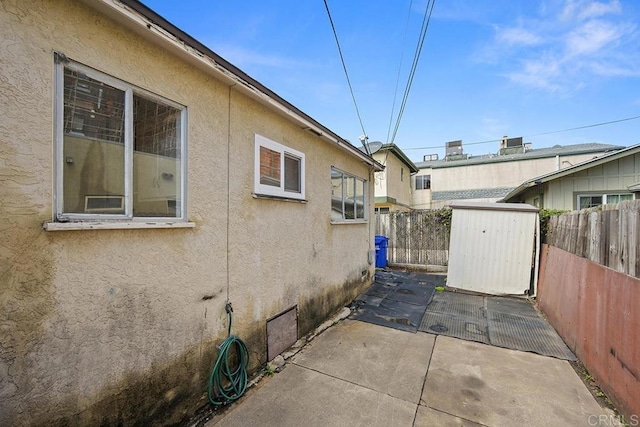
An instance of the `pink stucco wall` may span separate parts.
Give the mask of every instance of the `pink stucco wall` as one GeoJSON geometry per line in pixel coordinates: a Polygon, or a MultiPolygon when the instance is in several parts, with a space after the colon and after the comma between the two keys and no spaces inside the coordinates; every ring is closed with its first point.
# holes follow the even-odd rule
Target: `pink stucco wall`
{"type": "Polygon", "coordinates": [[[538,287],[538,303],[550,322],[620,410],[628,418],[640,415],[640,280],[605,267],[552,246],[544,245],[541,257],[541,269],[538,287]]]}

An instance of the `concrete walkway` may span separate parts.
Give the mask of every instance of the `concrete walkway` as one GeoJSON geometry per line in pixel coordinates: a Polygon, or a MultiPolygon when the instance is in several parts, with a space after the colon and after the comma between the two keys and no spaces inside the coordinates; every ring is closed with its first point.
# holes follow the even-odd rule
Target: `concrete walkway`
{"type": "Polygon", "coordinates": [[[441,426],[445,425],[528,426],[581,426],[596,425],[598,415],[610,413],[600,407],[568,362],[563,360],[421,332],[413,333],[348,319],[326,330],[286,363],[283,371],[264,379],[224,413],[213,418],[206,426],[441,426]]]}

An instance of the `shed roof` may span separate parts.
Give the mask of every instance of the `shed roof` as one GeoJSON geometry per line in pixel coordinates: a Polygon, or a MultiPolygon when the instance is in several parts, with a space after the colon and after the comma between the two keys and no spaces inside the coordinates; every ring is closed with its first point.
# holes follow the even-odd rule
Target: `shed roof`
{"type": "Polygon", "coordinates": [[[453,209],[487,210],[508,211],[529,212],[534,213],[539,211],[539,209],[529,204],[517,203],[501,203],[479,202],[461,202],[454,202],[449,206],[453,209]]]}

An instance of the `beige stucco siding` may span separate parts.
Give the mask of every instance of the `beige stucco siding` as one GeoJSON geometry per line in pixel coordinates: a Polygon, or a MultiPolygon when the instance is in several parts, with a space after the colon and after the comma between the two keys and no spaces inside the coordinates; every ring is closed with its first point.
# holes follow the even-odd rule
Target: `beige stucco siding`
{"type": "MultiPolygon", "coordinates": [[[[590,154],[584,154],[511,161],[453,166],[452,167],[421,168],[417,175],[431,175],[431,190],[413,191],[412,207],[416,209],[425,208],[439,208],[449,204],[449,200],[432,200],[432,192],[502,188],[515,188],[527,180],[560,169],[565,168],[586,160],[592,159],[596,154],[590,154]]],[[[500,197],[486,199],[479,198],[472,200],[480,202],[496,202],[500,197]]]]}
{"type": "Polygon", "coordinates": [[[396,204],[402,207],[409,207],[411,204],[411,170],[394,154],[388,150],[381,150],[373,155],[374,159],[385,165],[385,171],[376,173],[375,188],[375,193],[377,197],[389,197],[396,200],[396,204]]]}
{"type": "Polygon", "coordinates": [[[0,425],[91,424],[158,420],[174,422],[202,403],[207,375],[218,351],[213,346],[226,336],[225,303],[228,289],[236,318],[233,332],[248,341],[253,368],[266,361],[265,319],[297,304],[302,335],[332,311],[349,301],[371,282],[373,267],[368,261],[374,235],[370,223],[338,225],[330,224],[331,165],[369,181],[366,194],[373,195],[373,183],[368,166],[221,82],[113,22],[83,4],[66,0],[36,1],[1,1],[0,6],[0,76],[0,197],[0,425]],[[54,50],[64,53],[68,58],[186,106],[188,112],[187,171],[188,219],[197,225],[192,229],[93,230],[46,232],[41,225],[53,219],[53,180],[54,50]],[[253,197],[254,163],[254,137],[257,133],[306,154],[306,203],[278,201],[253,197]]]}
{"type": "MultiPolygon", "coordinates": [[[[422,169],[415,175],[411,178],[412,184],[411,190],[412,192],[412,200],[411,207],[414,209],[429,209],[433,208],[432,203],[432,189],[421,189],[417,190],[415,186],[415,177],[419,175],[430,175],[433,180],[433,169],[429,168],[425,168],[427,169],[422,169]]],[[[430,184],[433,185],[433,182],[430,184]]]]}
{"type": "MultiPolygon", "coordinates": [[[[459,167],[443,168],[432,169],[432,188],[436,191],[444,191],[464,189],[472,189],[502,187],[516,187],[526,180],[547,173],[558,170],[558,159],[552,157],[530,160],[489,163],[459,167]]],[[[593,154],[562,157],[559,161],[562,168],[593,158],[593,154]]],[[[419,174],[423,174],[422,170],[419,174]]]]}

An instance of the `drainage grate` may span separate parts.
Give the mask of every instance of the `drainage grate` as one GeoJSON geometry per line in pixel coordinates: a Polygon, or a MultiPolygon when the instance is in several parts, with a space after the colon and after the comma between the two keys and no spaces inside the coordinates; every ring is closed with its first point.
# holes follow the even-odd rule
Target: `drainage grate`
{"type": "Polygon", "coordinates": [[[486,297],[487,312],[494,312],[537,318],[539,318],[539,313],[529,301],[525,299],[519,299],[500,297],[486,297]]]}
{"type": "Polygon", "coordinates": [[[477,317],[466,316],[458,314],[449,314],[432,312],[428,310],[422,320],[418,330],[424,332],[440,334],[462,339],[489,344],[486,319],[476,316],[477,317]]]}
{"type": "Polygon", "coordinates": [[[484,302],[482,296],[450,292],[437,292],[434,296],[432,301],[428,306],[428,311],[433,312],[449,314],[453,314],[474,318],[484,318],[484,302]]]}
{"type": "Polygon", "coordinates": [[[490,341],[492,345],[507,348],[537,353],[543,355],[569,360],[576,360],[576,358],[552,327],[545,320],[540,317],[524,316],[490,311],[488,314],[488,326],[490,341]]]}
{"type": "Polygon", "coordinates": [[[521,300],[504,297],[486,297],[452,292],[436,293],[428,307],[418,329],[423,332],[439,334],[516,350],[526,351],[567,360],[577,360],[573,354],[555,331],[528,300],[521,300]]]}
{"type": "Polygon", "coordinates": [[[567,360],[577,360],[555,331],[528,300],[503,297],[473,295],[457,292],[435,292],[435,286],[443,284],[445,276],[420,273],[376,272],[375,282],[366,292],[358,297],[354,303],[356,310],[352,318],[358,320],[411,332],[420,331],[435,334],[439,334],[516,350],[527,351],[567,360]]]}

